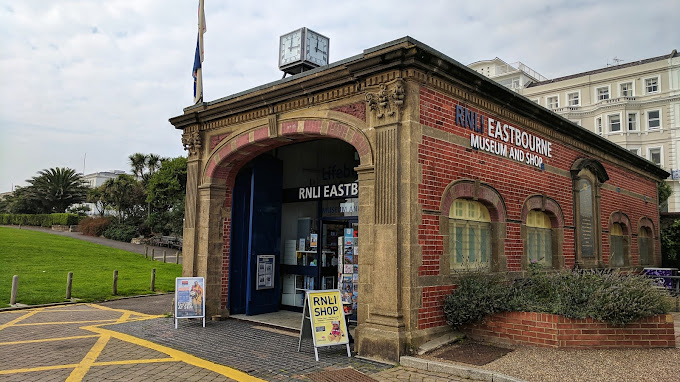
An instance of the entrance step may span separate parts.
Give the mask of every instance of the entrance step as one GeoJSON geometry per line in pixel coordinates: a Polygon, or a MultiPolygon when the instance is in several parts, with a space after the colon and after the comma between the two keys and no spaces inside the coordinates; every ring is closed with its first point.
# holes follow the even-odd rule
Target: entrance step
{"type": "Polygon", "coordinates": [[[426,353],[448,344],[454,342],[458,341],[464,338],[464,334],[455,330],[444,335],[434,339],[420,346],[418,350],[418,355],[422,355],[426,353]]]}

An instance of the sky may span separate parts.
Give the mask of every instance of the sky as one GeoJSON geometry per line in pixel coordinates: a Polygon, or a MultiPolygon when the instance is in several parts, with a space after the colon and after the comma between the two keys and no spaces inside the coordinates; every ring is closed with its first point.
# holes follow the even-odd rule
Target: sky
{"type": "MultiPolygon", "coordinates": [[[[193,80],[191,75],[196,45],[198,0],[0,0],[0,194],[22,185],[44,168],[68,167],[87,174],[100,171],[123,170],[130,172],[129,156],[137,152],[171,158],[186,154],[181,143],[181,132],[167,122],[193,103],[193,80]]],[[[330,62],[339,61],[367,49],[408,35],[464,64],[498,57],[509,63],[520,61],[549,79],[604,67],[618,59],[623,63],[664,55],[680,47],[680,0],[568,0],[462,1],[454,0],[349,0],[337,1],[315,0],[261,0],[255,1],[205,0],[206,32],[204,36],[205,54],[203,65],[204,101],[211,101],[281,79],[277,61],[279,36],[304,26],[330,38],[330,62]]]]}

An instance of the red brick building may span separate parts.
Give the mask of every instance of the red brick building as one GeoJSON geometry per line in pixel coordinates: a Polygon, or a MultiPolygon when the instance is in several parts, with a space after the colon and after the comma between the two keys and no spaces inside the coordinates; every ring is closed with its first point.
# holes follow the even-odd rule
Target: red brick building
{"type": "Polygon", "coordinates": [[[457,275],[472,268],[493,272],[522,272],[530,262],[540,262],[547,268],[599,267],[629,268],[660,265],[659,224],[656,184],[669,175],[657,166],[582,128],[477,73],[421,43],[407,37],[370,49],[354,57],[231,96],[186,108],[184,114],[169,121],[183,132],[183,142],[189,151],[189,160],[184,241],[184,275],[206,277],[206,308],[209,314],[255,314],[283,309],[300,309],[303,289],[341,289],[355,306],[357,352],[364,356],[395,360],[410,346],[417,346],[447,329],[442,308],[443,298],[455,288],[457,275]],[[259,256],[274,256],[274,269],[267,279],[254,277],[259,256]]]}

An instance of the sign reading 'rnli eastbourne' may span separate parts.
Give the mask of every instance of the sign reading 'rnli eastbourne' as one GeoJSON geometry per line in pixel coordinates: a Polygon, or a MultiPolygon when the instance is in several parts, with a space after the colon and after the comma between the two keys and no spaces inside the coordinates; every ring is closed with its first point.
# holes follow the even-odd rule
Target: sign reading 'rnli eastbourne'
{"type": "Polygon", "coordinates": [[[456,105],[456,124],[473,131],[470,136],[472,148],[488,152],[543,169],[545,168],[543,157],[552,158],[552,143],[542,138],[492,118],[488,118],[485,124],[484,116],[461,106],[456,105]]]}

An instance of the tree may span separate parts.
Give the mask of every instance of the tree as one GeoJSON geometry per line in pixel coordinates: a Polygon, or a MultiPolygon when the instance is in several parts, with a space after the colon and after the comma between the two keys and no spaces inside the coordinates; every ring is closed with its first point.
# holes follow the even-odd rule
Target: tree
{"type": "Polygon", "coordinates": [[[136,153],[129,156],[130,165],[131,165],[133,173],[138,181],[141,179],[144,173],[144,168],[145,170],[147,160],[147,156],[141,153],[136,153]]]}
{"type": "Polygon", "coordinates": [[[153,231],[181,235],[183,226],[184,210],[184,201],[186,192],[187,170],[187,160],[184,156],[175,158],[162,160],[159,169],[151,175],[147,184],[147,201],[154,211],[148,217],[147,222],[153,231]]]}
{"type": "Polygon", "coordinates": [[[657,184],[658,196],[658,206],[661,211],[667,211],[667,201],[672,193],[672,188],[666,181],[662,181],[657,184]]]}
{"type": "Polygon", "coordinates": [[[107,180],[100,188],[102,193],[101,200],[108,206],[116,210],[118,219],[122,221],[136,214],[140,211],[144,201],[144,190],[141,184],[133,177],[126,174],[122,174],[116,178],[107,180]]]}
{"type": "Polygon", "coordinates": [[[65,212],[67,208],[73,204],[85,202],[88,188],[82,179],[82,175],[69,168],[62,168],[58,167],[38,171],[39,175],[27,180],[30,186],[26,187],[26,196],[31,203],[41,207],[39,213],[61,213],[65,212]]]}

